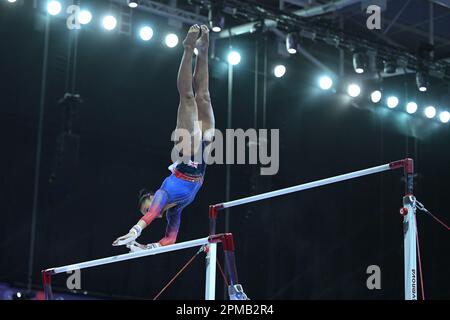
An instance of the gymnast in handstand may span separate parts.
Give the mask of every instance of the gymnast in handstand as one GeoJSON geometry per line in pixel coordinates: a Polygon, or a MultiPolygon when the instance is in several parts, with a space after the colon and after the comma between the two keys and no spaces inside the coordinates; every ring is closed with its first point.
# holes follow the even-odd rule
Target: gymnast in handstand
{"type": "Polygon", "coordinates": [[[127,234],[118,238],[113,242],[113,246],[127,245],[132,251],[174,244],[177,239],[183,209],[193,202],[197,193],[202,186],[205,173],[206,165],[203,153],[205,146],[212,141],[215,123],[209,90],[208,60],[209,30],[206,25],[192,25],[189,30],[186,38],[183,42],[184,50],[177,78],[177,86],[180,98],[175,135],[176,140],[175,149],[184,160],[175,162],[168,168],[173,173],[163,181],[161,186],[155,193],[142,191],[139,196],[138,207],[143,217],[127,234]],[[155,218],[160,218],[166,213],[167,224],[165,236],[159,242],[147,245],[141,245],[134,241],[141,235],[142,230],[149,226],[155,218]],[[189,132],[190,139],[177,139],[176,131],[189,132]],[[194,73],[192,75],[192,61],[195,47],[198,51],[194,73]],[[187,155],[186,150],[191,151],[187,155]]]}

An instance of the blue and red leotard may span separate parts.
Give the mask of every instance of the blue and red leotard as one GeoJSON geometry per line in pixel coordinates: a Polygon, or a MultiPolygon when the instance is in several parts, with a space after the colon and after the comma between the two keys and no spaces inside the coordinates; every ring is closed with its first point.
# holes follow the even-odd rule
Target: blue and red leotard
{"type": "MultiPolygon", "coordinates": [[[[188,163],[176,163],[169,167],[172,172],[172,174],[166,178],[159,189],[155,193],[151,204],[146,213],[142,219],[148,225],[155,219],[168,204],[175,204],[175,206],[167,210],[166,214],[167,224],[165,237],[159,241],[161,245],[171,244],[176,242],[181,220],[181,213],[184,208],[193,202],[197,193],[202,186],[206,168],[206,164],[203,157],[200,163],[193,161],[193,159],[199,159],[193,156],[188,163]]],[[[198,150],[203,153],[205,143],[198,150]]]]}

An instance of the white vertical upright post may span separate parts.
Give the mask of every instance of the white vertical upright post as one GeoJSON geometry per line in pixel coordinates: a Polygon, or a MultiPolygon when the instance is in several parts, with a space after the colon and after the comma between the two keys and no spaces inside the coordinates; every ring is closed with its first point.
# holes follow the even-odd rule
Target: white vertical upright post
{"type": "Polygon", "coordinates": [[[416,248],[416,239],[417,235],[416,224],[416,218],[415,216],[416,212],[415,199],[413,195],[409,195],[404,197],[403,201],[405,214],[403,223],[404,233],[404,249],[405,295],[405,300],[417,300],[417,295],[418,287],[417,283],[416,248]]]}
{"type": "Polygon", "coordinates": [[[205,296],[205,300],[215,300],[216,282],[216,274],[217,252],[217,243],[211,243],[208,245],[208,249],[206,257],[206,273],[205,296]]]}

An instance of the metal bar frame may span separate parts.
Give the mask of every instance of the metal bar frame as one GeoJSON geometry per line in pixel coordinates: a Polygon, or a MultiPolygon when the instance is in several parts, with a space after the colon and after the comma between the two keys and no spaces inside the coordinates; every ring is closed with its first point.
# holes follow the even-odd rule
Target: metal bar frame
{"type": "Polygon", "coordinates": [[[42,278],[44,291],[46,300],[53,300],[52,283],[52,276],[59,274],[118,262],[140,258],[148,256],[171,252],[195,247],[204,246],[206,254],[206,270],[205,293],[205,300],[215,300],[216,274],[217,243],[222,243],[225,254],[225,263],[230,266],[228,274],[230,284],[235,284],[237,280],[237,269],[235,263],[233,234],[229,233],[213,235],[207,237],[156,248],[134,252],[98,259],[57,267],[46,269],[42,271],[42,278]]]}
{"type": "Polygon", "coordinates": [[[382,172],[399,169],[403,168],[405,179],[405,195],[403,199],[403,207],[400,212],[403,216],[404,248],[405,300],[417,300],[417,286],[416,257],[417,253],[416,248],[416,242],[417,234],[415,214],[416,214],[416,207],[415,198],[413,194],[414,159],[405,159],[374,167],[328,178],[286,188],[244,198],[212,205],[209,208],[210,230],[210,234],[216,234],[216,221],[220,210],[250,203],[305,190],[353,179],[382,172]]]}

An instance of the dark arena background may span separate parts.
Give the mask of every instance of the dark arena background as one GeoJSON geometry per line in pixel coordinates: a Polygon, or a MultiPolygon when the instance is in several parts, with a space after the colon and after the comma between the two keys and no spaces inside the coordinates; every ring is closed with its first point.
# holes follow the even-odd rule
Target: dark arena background
{"type": "MultiPolygon", "coordinates": [[[[195,201],[183,211],[178,243],[208,236],[208,206],[215,204],[410,158],[415,159],[414,195],[436,218],[418,209],[416,214],[420,248],[415,282],[417,299],[450,299],[450,266],[449,210],[450,152],[450,0],[347,1],[299,0],[218,1],[190,0],[136,1],[137,8],[129,8],[129,0],[77,1],[0,0],[0,73],[1,77],[0,124],[1,157],[0,202],[0,299],[44,299],[40,271],[44,269],[126,253],[126,248],[110,246],[142,217],[136,207],[140,188],[158,189],[169,171],[179,97],[176,82],[186,32],[194,22],[220,28],[210,33],[210,92],[218,129],[279,129],[279,171],[274,175],[260,175],[261,164],[217,164],[208,166],[205,181],[195,201]],[[92,13],[74,16],[66,10],[73,4],[92,13]],[[240,55],[240,63],[232,66],[229,60],[232,49],[240,55]],[[179,37],[179,44],[170,48],[169,32],[179,37]],[[109,14],[116,19],[117,26],[105,24],[104,17],[109,14]],[[146,34],[139,32],[146,25],[154,32],[146,34]]],[[[405,299],[403,221],[400,211],[403,205],[405,179],[402,170],[394,170],[235,207],[218,214],[217,232],[233,232],[238,278],[249,298],[257,300],[398,300],[405,299]],[[380,287],[369,289],[370,266],[379,266],[380,287]]],[[[67,287],[68,273],[53,276],[53,292],[56,299],[152,299],[196,252],[195,248],[81,270],[81,288],[67,287]]],[[[205,261],[202,253],[159,298],[165,300],[192,300],[205,298],[205,261]]],[[[157,242],[164,234],[166,224],[164,219],[154,221],[138,240],[142,243],[157,242]]],[[[228,299],[225,283],[217,270],[216,299],[228,299]]],[[[218,259],[223,263],[223,251],[218,250],[218,259]]]]}

